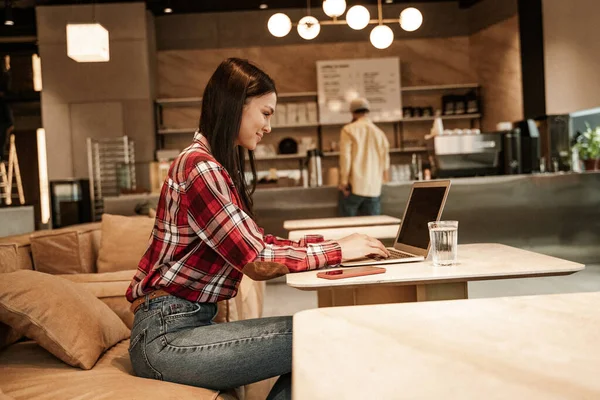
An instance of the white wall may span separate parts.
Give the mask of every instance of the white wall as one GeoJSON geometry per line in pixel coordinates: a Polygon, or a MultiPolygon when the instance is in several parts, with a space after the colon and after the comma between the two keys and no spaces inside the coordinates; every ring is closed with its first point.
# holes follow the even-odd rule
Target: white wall
{"type": "Polygon", "coordinates": [[[65,6],[44,6],[36,8],[38,40],[42,62],[43,88],[41,99],[43,125],[47,134],[48,173],[51,180],[73,177],[80,178],[88,177],[86,138],[129,136],[136,142],[136,161],[152,161],[154,148],[153,99],[154,68],[151,64],[155,62],[152,18],[148,18],[144,3],[113,3],[95,5],[95,19],[109,31],[110,43],[110,61],[105,63],[80,63],[68,58],[66,51],[66,23],[90,22],[92,18],[92,6],[87,5],[65,6]]]}
{"type": "Polygon", "coordinates": [[[598,31],[598,22],[600,18],[600,0],[543,0],[543,18],[546,85],[546,108],[548,114],[561,114],[600,106],[600,41],[598,31]]]}

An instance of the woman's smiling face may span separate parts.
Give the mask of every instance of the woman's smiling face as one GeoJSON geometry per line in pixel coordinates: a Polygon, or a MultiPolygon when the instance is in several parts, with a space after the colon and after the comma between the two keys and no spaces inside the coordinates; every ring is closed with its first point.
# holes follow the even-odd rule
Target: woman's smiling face
{"type": "Polygon", "coordinates": [[[249,150],[254,150],[264,135],[271,132],[271,119],[276,107],[277,98],[276,93],[272,92],[261,96],[253,97],[245,104],[242,115],[241,125],[236,144],[241,146],[249,150]]]}

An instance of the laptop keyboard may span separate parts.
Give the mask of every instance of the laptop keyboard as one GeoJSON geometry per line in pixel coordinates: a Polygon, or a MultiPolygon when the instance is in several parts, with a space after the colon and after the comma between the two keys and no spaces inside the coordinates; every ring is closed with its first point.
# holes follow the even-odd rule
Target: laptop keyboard
{"type": "Polygon", "coordinates": [[[390,256],[386,258],[379,256],[372,256],[371,258],[377,261],[384,260],[391,260],[398,259],[411,258],[415,257],[414,255],[398,251],[398,250],[397,250],[389,248],[386,249],[390,252],[390,256]]]}

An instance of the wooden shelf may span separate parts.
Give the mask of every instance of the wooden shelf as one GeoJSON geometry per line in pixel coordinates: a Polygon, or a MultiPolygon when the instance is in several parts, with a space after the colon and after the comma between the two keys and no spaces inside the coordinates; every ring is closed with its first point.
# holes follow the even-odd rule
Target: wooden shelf
{"type": "Polygon", "coordinates": [[[283,128],[287,129],[292,128],[316,128],[320,126],[319,124],[315,123],[314,124],[310,124],[290,125],[272,125],[272,128],[273,130],[283,128]]]}
{"type": "MultiPolygon", "coordinates": [[[[452,120],[473,119],[477,119],[481,118],[481,114],[463,114],[461,115],[451,115],[441,116],[442,120],[452,120]]],[[[403,123],[404,122],[415,122],[428,121],[432,121],[436,118],[433,116],[429,117],[415,117],[405,118],[399,122],[403,123]]]]}
{"type": "MultiPolygon", "coordinates": [[[[193,134],[197,128],[167,128],[158,130],[158,134],[193,134]]],[[[304,125],[286,125],[274,126],[271,128],[275,131],[278,129],[303,128],[316,128],[320,126],[343,126],[343,124],[338,125],[334,124],[328,125],[310,124],[304,125]]],[[[468,120],[481,118],[481,114],[464,114],[462,115],[455,115],[441,116],[442,120],[468,120]]],[[[405,118],[402,120],[394,122],[388,122],[389,123],[405,123],[418,122],[433,121],[436,117],[413,117],[409,118],[405,118]]],[[[385,123],[387,122],[375,122],[376,124],[385,123]]]]}
{"type": "Polygon", "coordinates": [[[198,105],[202,103],[202,97],[190,97],[188,98],[169,98],[157,99],[155,100],[156,104],[164,106],[189,106],[198,105]]]}
{"type": "MultiPolygon", "coordinates": [[[[475,89],[480,87],[480,85],[476,83],[472,83],[468,84],[459,84],[437,85],[414,86],[402,87],[401,92],[438,91],[468,89],[475,89]]],[[[202,97],[189,97],[187,98],[160,98],[155,101],[158,105],[168,106],[197,105],[202,103],[202,97]]],[[[305,98],[316,98],[319,94],[316,92],[292,92],[288,93],[279,93],[278,98],[282,99],[305,98]]]]}
{"type": "MultiPolygon", "coordinates": [[[[426,152],[428,148],[424,147],[413,147],[409,148],[394,148],[390,149],[389,153],[392,154],[412,153],[417,152],[426,152]]],[[[323,153],[324,157],[334,157],[339,156],[340,152],[336,151],[337,152],[325,152],[323,153]]]]}
{"type": "Polygon", "coordinates": [[[475,89],[480,87],[480,85],[475,83],[470,84],[461,84],[439,85],[417,86],[410,86],[401,88],[401,92],[410,92],[431,91],[441,91],[450,90],[471,89],[475,89]]]}
{"type": "MultiPolygon", "coordinates": [[[[187,98],[160,98],[155,100],[156,104],[164,106],[187,106],[198,105],[202,103],[202,97],[189,97],[187,98]]],[[[296,93],[282,93],[278,94],[278,98],[282,99],[305,98],[317,98],[317,92],[298,92],[296,93]]]]}
{"type": "MultiPolygon", "coordinates": [[[[401,87],[401,92],[439,91],[467,89],[473,89],[480,88],[480,85],[476,83],[472,83],[468,84],[459,84],[437,85],[413,86],[401,87]]],[[[172,106],[195,105],[201,104],[202,100],[202,97],[189,97],[185,98],[160,98],[155,100],[156,103],[160,105],[167,106],[172,105],[172,106]]],[[[289,93],[279,93],[278,98],[282,99],[305,98],[318,98],[318,92],[291,92],[289,93]]]]}
{"type": "Polygon", "coordinates": [[[197,128],[166,128],[164,129],[160,129],[159,128],[158,133],[162,135],[175,134],[188,134],[193,135],[197,128]]]}
{"type": "MultiPolygon", "coordinates": [[[[188,134],[188,133],[192,134],[198,129],[190,127],[188,128],[168,128],[158,129],[158,133],[162,135],[175,134],[188,134]]],[[[277,129],[303,128],[316,128],[320,126],[317,124],[309,124],[305,125],[290,125],[272,126],[272,130],[276,132],[277,129]]]]}
{"type": "MultiPolygon", "coordinates": [[[[298,159],[304,159],[307,155],[293,154],[277,155],[269,157],[260,158],[256,158],[256,161],[261,161],[280,160],[285,159],[289,160],[298,159]]],[[[428,148],[424,147],[411,147],[413,148],[395,149],[390,149],[390,154],[403,153],[426,152],[428,148]]],[[[339,156],[340,152],[323,152],[323,157],[334,157],[339,156]]]]}
{"type": "Polygon", "coordinates": [[[294,154],[284,154],[282,155],[277,155],[269,157],[257,158],[254,159],[257,161],[261,161],[280,160],[287,160],[302,159],[306,157],[306,155],[294,154]]]}
{"type": "Polygon", "coordinates": [[[307,98],[305,97],[315,98],[318,96],[317,92],[297,92],[293,93],[279,93],[277,97],[281,99],[286,98],[307,98]]]}

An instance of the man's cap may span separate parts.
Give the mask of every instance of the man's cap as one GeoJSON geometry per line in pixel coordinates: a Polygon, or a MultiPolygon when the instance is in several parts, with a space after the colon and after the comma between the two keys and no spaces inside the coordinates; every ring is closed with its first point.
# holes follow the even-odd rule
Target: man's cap
{"type": "Polygon", "coordinates": [[[359,111],[370,111],[370,105],[367,99],[359,97],[354,99],[350,102],[350,105],[349,109],[351,113],[353,113],[359,111]]]}

